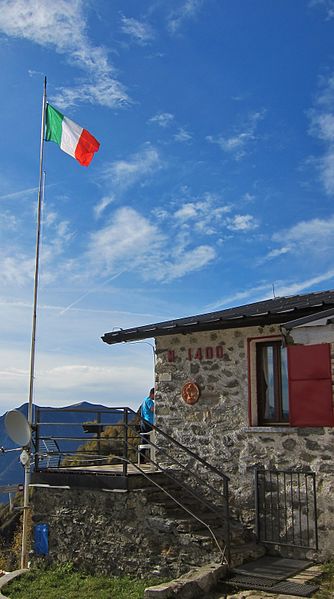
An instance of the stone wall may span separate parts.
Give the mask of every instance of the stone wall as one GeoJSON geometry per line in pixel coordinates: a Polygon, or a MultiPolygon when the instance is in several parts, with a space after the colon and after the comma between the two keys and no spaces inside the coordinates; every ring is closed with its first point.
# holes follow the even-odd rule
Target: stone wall
{"type": "Polygon", "coordinates": [[[35,487],[32,495],[33,523],[47,523],[49,527],[49,554],[46,559],[51,562],[70,562],[80,569],[91,573],[119,576],[124,574],[139,577],[173,578],[188,571],[195,566],[219,560],[220,556],[210,536],[193,524],[183,510],[177,512],[177,506],[168,505],[168,498],[155,487],[145,482],[142,477],[137,477],[141,487],[134,486],[127,492],[109,492],[99,489],[77,488],[35,487]]]}
{"type": "Polygon", "coordinates": [[[157,426],[161,428],[230,476],[231,504],[234,512],[244,523],[254,526],[254,467],[286,469],[309,469],[316,473],[317,489],[320,557],[327,557],[333,553],[334,541],[334,510],[331,499],[334,488],[334,428],[250,427],[248,398],[253,382],[248,380],[248,372],[253,360],[248,360],[249,339],[279,335],[279,327],[269,326],[196,333],[161,337],[156,340],[157,348],[156,381],[157,385],[156,402],[157,426]],[[181,387],[189,380],[196,382],[202,391],[199,401],[193,405],[187,405],[181,398],[181,387]]]}

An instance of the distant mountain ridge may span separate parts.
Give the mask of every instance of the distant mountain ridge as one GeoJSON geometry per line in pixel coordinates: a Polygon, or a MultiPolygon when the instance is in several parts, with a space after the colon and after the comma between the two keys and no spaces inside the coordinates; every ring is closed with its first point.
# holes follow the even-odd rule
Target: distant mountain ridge
{"type": "MultiPolygon", "coordinates": [[[[83,402],[59,408],[47,408],[47,420],[53,426],[43,425],[43,435],[52,434],[58,436],[62,436],[62,423],[58,424],[60,419],[59,414],[61,411],[61,422],[66,422],[66,434],[70,436],[82,436],[83,433],[81,423],[85,420],[89,421],[92,414],[95,410],[104,409],[108,410],[109,407],[98,404],[92,404],[88,402],[83,402]],[[85,410],[88,417],[85,418],[85,410]],[[81,410],[76,412],[71,410],[81,410]],[[67,413],[66,409],[70,410],[67,413]]],[[[20,451],[14,452],[6,452],[6,450],[17,448],[17,445],[8,437],[5,427],[5,413],[0,418],[0,446],[4,448],[5,452],[0,454],[0,486],[23,483],[24,477],[24,470],[19,459],[20,455],[20,451]]],[[[27,417],[28,408],[28,404],[25,403],[16,409],[22,413],[27,417]]],[[[111,413],[107,422],[111,424],[119,420],[117,413],[111,413]]],[[[66,442],[66,446],[61,447],[62,450],[73,450],[78,444],[66,442]]],[[[7,501],[8,497],[5,495],[0,495],[0,502],[7,501]]],[[[86,435],[87,441],[92,435],[86,435]]],[[[34,409],[39,409],[37,405],[34,409]]]]}

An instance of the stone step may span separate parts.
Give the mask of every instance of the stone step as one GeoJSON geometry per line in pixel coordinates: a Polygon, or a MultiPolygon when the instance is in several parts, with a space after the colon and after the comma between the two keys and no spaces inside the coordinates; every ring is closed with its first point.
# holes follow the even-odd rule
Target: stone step
{"type": "Polygon", "coordinates": [[[195,521],[183,520],[185,521],[180,521],[176,523],[175,530],[182,533],[184,532],[197,533],[203,533],[204,536],[206,531],[208,531],[208,535],[210,534],[208,530],[207,525],[217,537],[221,534],[221,529],[211,523],[206,522],[207,526],[203,525],[201,522],[194,520],[195,521]]]}
{"type": "Polygon", "coordinates": [[[265,547],[255,542],[250,542],[252,543],[231,544],[231,559],[230,566],[231,568],[239,566],[245,562],[257,559],[265,555],[266,551],[265,547]]]}
{"type": "Polygon", "coordinates": [[[227,566],[219,564],[210,564],[195,569],[175,580],[145,589],[144,595],[144,599],[166,599],[173,597],[176,599],[181,599],[187,597],[195,597],[200,598],[208,595],[212,588],[214,588],[220,579],[226,576],[227,566]]]}
{"type": "MultiPolygon", "coordinates": [[[[220,495],[213,492],[212,497],[209,490],[206,494],[206,489],[205,485],[202,486],[194,484],[190,482],[186,483],[180,479],[179,481],[170,479],[162,473],[156,472],[158,473],[150,474],[152,481],[144,478],[142,487],[139,483],[138,476],[131,477],[138,483],[130,486],[138,492],[143,491],[154,498],[155,493],[158,497],[161,492],[161,489],[153,483],[158,483],[163,488],[171,492],[173,491],[177,491],[179,495],[191,496],[190,492],[188,493],[187,487],[197,495],[207,499],[210,502],[215,503],[219,502],[220,495]],[[186,487],[183,486],[184,483],[186,487]]],[[[223,504],[223,495],[221,495],[221,501],[223,504]]]]}
{"type": "Polygon", "coordinates": [[[158,504],[152,505],[150,509],[152,513],[163,515],[167,517],[178,519],[183,519],[187,518],[191,520],[193,516],[191,515],[193,514],[199,518],[206,520],[219,522],[223,522],[225,520],[224,516],[210,510],[205,509],[201,509],[201,507],[190,505],[184,505],[184,507],[176,503],[172,502],[173,503],[167,505],[163,504],[158,504]]]}
{"type": "MultiPolygon", "coordinates": [[[[194,550],[194,560],[209,558],[216,559],[221,557],[211,533],[205,524],[209,527],[223,549],[225,545],[226,531],[223,525],[224,521],[224,509],[220,506],[222,518],[195,499],[193,495],[171,483],[165,478],[164,485],[161,475],[156,479],[176,499],[197,516],[204,524],[192,516],[162,490],[152,485],[136,489],[137,492],[142,494],[142,499],[150,508],[151,515],[150,526],[155,530],[173,535],[174,538],[180,538],[180,544],[189,555],[191,564],[191,556],[194,550]],[[196,546],[199,553],[196,555],[196,546]]],[[[259,557],[264,554],[264,549],[253,541],[254,535],[250,530],[245,529],[241,523],[230,517],[230,535],[232,548],[231,553],[233,565],[239,565],[245,561],[259,557]]]]}
{"type": "MultiPolygon", "coordinates": [[[[176,526],[180,525],[190,528],[198,529],[204,526],[196,518],[173,502],[167,506],[164,504],[153,505],[151,509],[152,515],[165,518],[170,521],[174,519],[176,526]]],[[[216,529],[223,528],[224,517],[220,517],[216,514],[210,511],[206,511],[194,510],[190,504],[190,510],[192,510],[195,516],[210,526],[216,529]]],[[[246,531],[240,522],[230,520],[230,530],[232,538],[238,538],[245,541],[251,540],[253,537],[251,531],[246,531]]]]}
{"type": "Polygon", "coordinates": [[[138,491],[151,489],[156,491],[157,488],[154,482],[162,486],[170,486],[172,482],[161,472],[158,471],[154,472],[150,472],[149,475],[150,478],[147,478],[141,474],[133,474],[128,477],[128,489],[138,491]]]}
{"type": "Polygon", "coordinates": [[[147,493],[143,490],[143,499],[148,503],[159,506],[164,506],[167,508],[177,505],[178,502],[185,506],[194,508],[198,507],[201,511],[205,510],[224,515],[224,506],[212,503],[207,499],[203,497],[197,499],[193,496],[177,489],[171,489],[167,488],[165,493],[161,490],[147,493]]]}
{"type": "Polygon", "coordinates": [[[224,506],[215,504],[204,498],[196,500],[191,494],[180,493],[177,489],[173,490],[167,489],[167,494],[161,491],[150,494],[143,493],[143,498],[147,504],[148,503],[158,506],[162,506],[167,508],[177,505],[177,501],[188,508],[197,508],[201,510],[211,511],[213,513],[220,513],[224,516],[224,506]]]}

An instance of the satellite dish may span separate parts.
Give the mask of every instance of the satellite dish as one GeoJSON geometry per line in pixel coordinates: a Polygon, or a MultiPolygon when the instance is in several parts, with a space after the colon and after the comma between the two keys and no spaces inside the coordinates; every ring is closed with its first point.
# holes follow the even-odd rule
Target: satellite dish
{"type": "Polygon", "coordinates": [[[31,429],[28,422],[26,418],[22,413],[17,410],[13,410],[6,413],[5,418],[5,425],[6,431],[9,437],[16,443],[23,447],[29,445],[31,438],[31,429]]]}

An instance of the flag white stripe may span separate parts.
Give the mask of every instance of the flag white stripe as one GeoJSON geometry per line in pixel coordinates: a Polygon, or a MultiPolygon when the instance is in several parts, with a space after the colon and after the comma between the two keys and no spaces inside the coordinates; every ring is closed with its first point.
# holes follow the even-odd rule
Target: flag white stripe
{"type": "Polygon", "coordinates": [[[70,119],[64,116],[62,123],[62,135],[60,147],[63,151],[67,153],[73,157],[75,157],[75,153],[77,145],[83,130],[83,127],[81,127],[70,119]]]}

